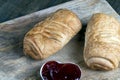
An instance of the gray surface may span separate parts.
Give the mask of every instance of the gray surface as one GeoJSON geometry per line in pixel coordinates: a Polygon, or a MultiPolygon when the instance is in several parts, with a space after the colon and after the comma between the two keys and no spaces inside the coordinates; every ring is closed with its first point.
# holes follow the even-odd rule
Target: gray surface
{"type": "MultiPolygon", "coordinates": [[[[81,38],[79,34],[75,37],[62,49],[54,55],[53,55],[46,59],[45,60],[37,61],[25,56],[22,50],[22,44],[23,38],[26,32],[33,27],[34,24],[43,19],[51,13],[60,8],[67,8],[73,11],[78,15],[81,20],[83,25],[87,24],[88,21],[93,13],[102,12],[113,16],[120,20],[120,18],[118,15],[110,6],[105,0],[76,0],[66,3],[53,7],[43,10],[36,12],[26,16],[24,16],[20,18],[5,22],[0,24],[0,80],[24,80],[24,79],[28,80],[33,78],[33,80],[39,79],[39,70],[42,64],[47,61],[52,60],[57,60],[63,62],[73,62],[79,65],[80,65],[82,72],[82,76],[81,80],[119,80],[120,78],[120,66],[118,69],[111,71],[106,72],[102,71],[95,71],[88,68],[84,63],[82,54],[83,48],[83,43],[85,42],[81,42],[80,43],[79,38],[81,38]]],[[[83,28],[85,27],[84,25],[83,28]]]]}

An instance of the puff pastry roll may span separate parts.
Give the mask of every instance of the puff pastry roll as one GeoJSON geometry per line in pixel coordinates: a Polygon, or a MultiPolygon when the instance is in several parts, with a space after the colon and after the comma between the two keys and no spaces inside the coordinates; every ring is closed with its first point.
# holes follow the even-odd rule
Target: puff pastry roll
{"type": "Polygon", "coordinates": [[[25,35],[23,45],[24,49],[24,53],[27,55],[28,55],[35,59],[42,59],[46,58],[51,55],[55,53],[62,48],[63,48],[64,45],[68,43],[73,36],[74,36],[80,31],[81,27],[81,23],[79,19],[76,14],[69,10],[65,9],[61,9],[59,10],[58,10],[50,16],[43,21],[38,23],[39,24],[37,24],[25,35]]]}
{"type": "Polygon", "coordinates": [[[106,70],[111,70],[117,68],[119,64],[120,58],[120,23],[113,17],[106,14],[101,13],[97,13],[93,15],[88,24],[87,27],[85,35],[85,39],[84,54],[84,58],[85,62],[89,67],[93,69],[106,70]]]}

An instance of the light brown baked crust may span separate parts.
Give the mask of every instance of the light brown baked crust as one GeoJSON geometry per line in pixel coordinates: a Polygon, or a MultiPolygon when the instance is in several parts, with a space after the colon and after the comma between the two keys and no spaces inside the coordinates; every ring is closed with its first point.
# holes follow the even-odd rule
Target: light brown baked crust
{"type": "Polygon", "coordinates": [[[106,70],[110,70],[118,67],[118,66],[120,59],[120,25],[118,21],[114,18],[111,16],[101,13],[96,13],[98,14],[94,14],[89,22],[87,26],[85,37],[85,41],[84,54],[84,59],[86,63],[90,68],[95,69],[106,70]]]}
{"type": "Polygon", "coordinates": [[[46,58],[51,55],[55,53],[62,48],[63,48],[63,46],[69,42],[71,38],[79,32],[81,28],[81,23],[79,19],[76,15],[76,14],[69,10],[65,9],[61,9],[59,10],[58,10],[50,16],[44,20],[45,21],[40,22],[33,27],[33,29],[32,29],[25,35],[23,44],[24,50],[24,52],[25,54],[30,56],[35,59],[42,59],[46,58]]]}

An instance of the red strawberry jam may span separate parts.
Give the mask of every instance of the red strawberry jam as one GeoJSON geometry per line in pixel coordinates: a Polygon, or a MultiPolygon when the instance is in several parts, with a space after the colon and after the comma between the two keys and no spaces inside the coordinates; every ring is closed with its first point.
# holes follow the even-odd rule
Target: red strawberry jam
{"type": "Polygon", "coordinates": [[[44,80],[80,80],[81,74],[80,68],[76,65],[71,63],[59,63],[55,61],[50,61],[46,63],[42,66],[41,71],[41,76],[43,79],[44,80]]]}

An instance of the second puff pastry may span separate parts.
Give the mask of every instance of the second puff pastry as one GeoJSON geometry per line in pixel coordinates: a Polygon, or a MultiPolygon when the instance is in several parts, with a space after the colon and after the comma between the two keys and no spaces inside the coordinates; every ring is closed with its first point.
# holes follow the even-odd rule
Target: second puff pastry
{"type": "Polygon", "coordinates": [[[84,55],[84,59],[86,63],[89,67],[93,69],[106,70],[110,70],[118,67],[120,59],[120,25],[118,21],[114,18],[111,16],[101,13],[96,13],[98,14],[94,14],[88,24],[85,35],[85,40],[84,55]]]}
{"type": "Polygon", "coordinates": [[[69,10],[65,9],[62,9],[58,10],[50,16],[44,20],[45,21],[40,22],[33,27],[33,29],[32,29],[25,35],[23,44],[24,52],[25,54],[30,56],[35,59],[42,59],[46,58],[51,55],[55,53],[62,48],[63,48],[63,46],[69,42],[71,38],[79,32],[81,28],[81,23],[79,19],[76,15],[76,14],[69,10]]]}

